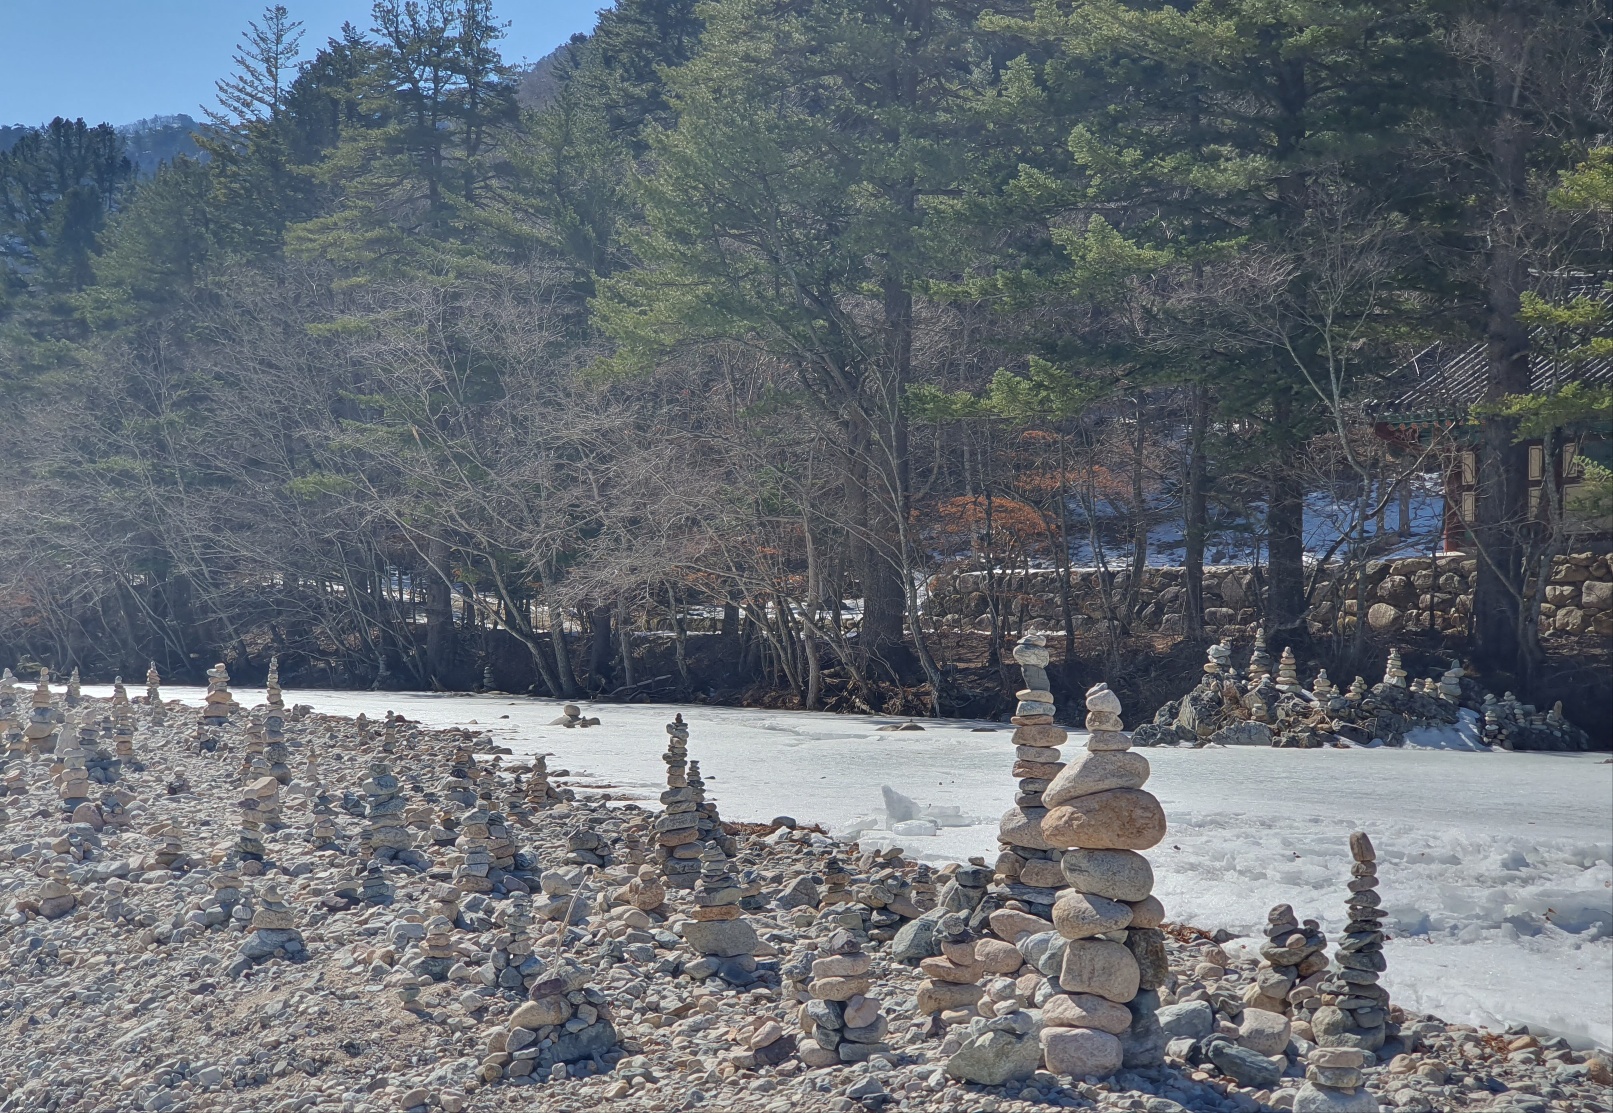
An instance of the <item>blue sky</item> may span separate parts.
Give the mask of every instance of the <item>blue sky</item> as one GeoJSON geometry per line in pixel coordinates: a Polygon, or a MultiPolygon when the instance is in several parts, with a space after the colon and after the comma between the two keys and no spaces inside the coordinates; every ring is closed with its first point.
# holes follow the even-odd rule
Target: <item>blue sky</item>
{"type": "MultiPolygon", "coordinates": [[[[229,72],[242,29],[265,8],[264,0],[0,0],[0,124],[39,124],[56,115],[122,124],[150,116],[182,112],[200,117],[200,105],[213,103],[213,81],[229,72]]],[[[507,61],[537,60],[576,32],[592,30],[596,9],[610,5],[608,0],[495,0],[495,15],[509,26],[501,48],[507,61]]],[[[304,25],[303,53],[310,54],[347,21],[368,30],[371,0],[281,0],[304,25]]]]}

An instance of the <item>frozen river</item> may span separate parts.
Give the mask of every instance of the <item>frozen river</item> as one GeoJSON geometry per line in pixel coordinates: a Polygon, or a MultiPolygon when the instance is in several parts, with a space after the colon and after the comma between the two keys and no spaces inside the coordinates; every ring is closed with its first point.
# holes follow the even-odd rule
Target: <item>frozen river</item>
{"type": "MultiPolygon", "coordinates": [[[[1389,930],[1387,987],[1401,1006],[1492,1028],[1522,1021],[1605,1047],[1613,1043],[1613,772],[1604,755],[1561,755],[1417,750],[1171,749],[1147,750],[1154,772],[1148,786],[1165,806],[1172,830],[1149,855],[1170,918],[1209,929],[1257,931],[1272,904],[1287,902],[1335,936],[1343,927],[1348,831],[1366,830],[1378,848],[1389,930]]],[[[376,717],[389,708],[432,727],[477,725],[519,754],[547,753],[580,792],[599,786],[653,800],[663,783],[664,723],[680,710],[691,725],[690,749],[726,819],[761,822],[784,813],[832,829],[883,815],[882,784],[926,804],[955,806],[978,823],[896,840],[922,859],[996,856],[995,819],[1012,802],[1012,747],[1001,724],[921,719],[924,732],[876,732],[887,719],[694,706],[583,704],[602,724],[585,730],[550,727],[560,703],[520,697],[290,690],[286,697],[329,713],[376,717]]],[[[174,688],[164,695],[200,704],[201,690],[174,688]]],[[[262,701],[262,691],[237,690],[246,705],[262,701]]]]}

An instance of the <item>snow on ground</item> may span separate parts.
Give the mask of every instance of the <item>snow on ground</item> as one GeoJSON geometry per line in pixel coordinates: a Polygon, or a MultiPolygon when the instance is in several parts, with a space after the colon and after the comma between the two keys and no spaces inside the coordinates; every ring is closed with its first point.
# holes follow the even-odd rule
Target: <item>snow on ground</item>
{"type": "MultiPolygon", "coordinates": [[[[1150,851],[1159,894],[1173,920],[1243,933],[1257,931],[1271,905],[1287,902],[1336,937],[1343,925],[1349,830],[1365,829],[1377,845],[1390,935],[1386,983],[1400,1005],[1491,1028],[1522,1021],[1605,1047],[1613,1044],[1613,771],[1602,755],[1475,753],[1410,747],[1403,749],[1298,750],[1245,748],[1151,749],[1152,791],[1161,799],[1172,827],[1163,844],[1150,851]]],[[[926,837],[885,837],[930,860],[996,855],[995,820],[1012,800],[1010,733],[999,724],[922,720],[924,732],[875,732],[888,719],[696,706],[584,704],[603,724],[586,730],[550,727],[560,703],[520,697],[290,690],[287,698],[324,712],[379,717],[387,707],[432,727],[478,724],[518,754],[550,753],[550,769],[568,768],[573,786],[637,795],[652,806],[663,779],[664,724],[678,711],[691,723],[690,749],[726,819],[761,822],[782,814],[834,828],[884,814],[880,786],[887,785],[923,804],[953,806],[979,822],[926,837]]],[[[164,689],[165,696],[200,704],[201,689],[164,689]]],[[[236,698],[249,706],[263,696],[247,689],[236,698]]]]}

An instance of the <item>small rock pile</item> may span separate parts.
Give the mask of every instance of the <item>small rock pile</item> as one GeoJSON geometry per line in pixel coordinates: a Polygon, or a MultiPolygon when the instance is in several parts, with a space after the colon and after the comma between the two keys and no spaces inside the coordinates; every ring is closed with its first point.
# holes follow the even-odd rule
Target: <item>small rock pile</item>
{"type": "Polygon", "coordinates": [[[1350,850],[1354,860],[1347,904],[1348,922],[1335,954],[1338,968],[1319,985],[1318,1007],[1308,1017],[1317,1045],[1375,1051],[1383,1046],[1387,1035],[1389,1001],[1387,992],[1379,984],[1379,977],[1386,967],[1383,951],[1383,915],[1381,898],[1376,890],[1377,879],[1375,849],[1365,832],[1355,832],[1350,835],[1350,850]]]}
{"type": "Polygon", "coordinates": [[[1379,1098],[1366,1089],[1364,1068],[1368,1059],[1366,1051],[1356,1048],[1334,1047],[1315,1047],[1306,1055],[1305,1082],[1295,1094],[1291,1108],[1296,1113],[1379,1113],[1379,1098]]]}
{"type": "Polygon", "coordinates": [[[271,658],[268,668],[266,682],[266,701],[269,707],[284,709],[283,693],[280,683],[278,656],[274,654],[271,658]]]}
{"type": "Polygon", "coordinates": [[[701,957],[685,965],[685,972],[697,981],[716,975],[731,984],[742,986],[755,982],[756,956],[760,943],[753,927],[743,914],[739,902],[745,894],[732,873],[731,862],[721,845],[714,841],[705,844],[699,861],[700,871],[698,884],[693,897],[692,920],[683,925],[683,940],[701,957]]]}
{"type": "Polygon", "coordinates": [[[237,975],[253,964],[277,958],[294,961],[306,955],[304,939],[296,925],[296,915],[286,902],[279,883],[267,882],[258,889],[256,905],[248,926],[248,933],[238,949],[239,958],[233,972],[237,975]]]}
{"type": "Polygon", "coordinates": [[[268,774],[284,785],[290,782],[292,777],[288,762],[290,756],[285,733],[285,712],[282,706],[271,701],[265,710],[262,722],[264,744],[262,755],[268,766],[268,774]]]}
{"type": "Polygon", "coordinates": [[[597,1061],[616,1047],[617,1035],[605,996],[589,984],[588,971],[570,960],[560,960],[529,988],[529,1000],[511,1013],[507,1027],[496,1030],[489,1040],[486,1057],[482,1060],[481,1077],[487,1082],[516,1081],[530,1077],[559,1080],[569,1076],[568,1064],[584,1061],[597,1061]]]}
{"type": "Polygon", "coordinates": [[[135,730],[133,708],[121,677],[116,677],[114,684],[112,714],[114,753],[121,767],[138,772],[144,768],[137,760],[133,743],[135,730]]]}
{"type": "Polygon", "coordinates": [[[360,786],[366,797],[366,827],[363,834],[363,846],[366,856],[381,860],[393,860],[413,846],[413,839],[402,820],[408,802],[401,794],[399,782],[386,762],[375,761],[368,766],[368,776],[360,786]]]}
{"type": "Polygon", "coordinates": [[[216,731],[228,722],[235,702],[228,688],[230,678],[225,663],[219,662],[207,671],[207,689],[199,716],[199,732],[216,731]]]}
{"type": "Polygon", "coordinates": [[[67,708],[72,709],[78,708],[83,701],[80,672],[76,665],[71,671],[66,686],[64,701],[67,708]]]}
{"type": "Polygon", "coordinates": [[[26,751],[36,756],[54,755],[57,741],[56,724],[61,721],[53,706],[49,683],[49,669],[41,669],[38,681],[33,691],[29,722],[24,730],[26,751]]]}
{"type": "Polygon", "coordinates": [[[1260,946],[1261,961],[1255,976],[1255,982],[1245,991],[1244,1002],[1251,1007],[1293,1017],[1295,1009],[1314,997],[1328,967],[1326,953],[1327,939],[1316,920],[1307,920],[1301,926],[1290,904],[1280,904],[1270,910],[1265,930],[1266,942],[1260,946]]]}
{"type": "Polygon", "coordinates": [[[266,850],[263,840],[264,830],[279,822],[278,783],[271,777],[262,777],[252,782],[244,789],[239,803],[240,817],[233,857],[242,862],[261,863],[265,860],[266,850]]]}
{"type": "Polygon", "coordinates": [[[547,810],[563,802],[562,794],[550,783],[546,759],[547,755],[534,755],[525,786],[525,806],[536,811],[547,810]]]}
{"type": "Polygon", "coordinates": [[[4,745],[9,753],[20,756],[22,752],[21,738],[21,726],[18,716],[16,679],[10,668],[5,668],[0,675],[0,745],[4,745]]]}
{"type": "Polygon", "coordinates": [[[881,1001],[872,994],[871,959],[853,933],[843,928],[835,930],[819,948],[820,957],[813,961],[807,991],[812,999],[802,1004],[797,1016],[804,1036],[797,1046],[802,1062],[813,1068],[865,1061],[888,1048],[884,1041],[888,1030],[888,1022],[881,1012],[881,1001]]]}
{"type": "Polygon", "coordinates": [[[491,893],[495,887],[490,875],[494,868],[491,854],[488,848],[489,838],[489,813],[478,808],[461,815],[457,828],[458,837],[455,843],[457,862],[454,868],[453,882],[461,891],[469,893],[491,893]]]}
{"type": "Polygon", "coordinates": [[[587,727],[599,725],[600,721],[597,717],[584,717],[577,705],[568,703],[563,706],[561,715],[548,725],[570,728],[587,727]]]}
{"type": "Polygon", "coordinates": [[[97,739],[92,715],[85,714],[81,719],[76,733],[69,731],[55,749],[55,761],[52,766],[52,779],[61,800],[62,811],[71,814],[88,802],[93,789],[84,746],[86,740],[92,747],[97,739]]]}

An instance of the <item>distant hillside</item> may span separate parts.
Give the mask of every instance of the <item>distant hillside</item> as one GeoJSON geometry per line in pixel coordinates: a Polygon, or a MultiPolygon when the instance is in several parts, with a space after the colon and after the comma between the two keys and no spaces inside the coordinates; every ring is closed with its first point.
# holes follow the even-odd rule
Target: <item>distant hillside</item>
{"type": "Polygon", "coordinates": [[[143,177],[152,176],[160,164],[181,156],[195,158],[201,155],[194,138],[200,126],[195,119],[186,114],[177,114],[152,117],[117,127],[117,131],[126,143],[126,155],[135,166],[138,174],[143,177]]]}
{"type": "MultiPolygon", "coordinates": [[[[185,114],[152,117],[116,127],[117,132],[124,141],[127,155],[139,176],[148,177],[154,174],[158,166],[179,156],[202,157],[194,138],[200,126],[195,119],[185,114]]],[[[0,153],[10,150],[25,132],[32,130],[27,124],[0,125],[0,153]]]]}
{"type": "Polygon", "coordinates": [[[537,109],[547,104],[558,92],[561,82],[561,68],[568,53],[575,45],[586,41],[588,36],[579,34],[532,65],[518,80],[517,98],[523,107],[537,109]]]}

